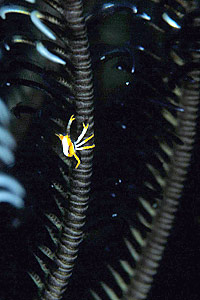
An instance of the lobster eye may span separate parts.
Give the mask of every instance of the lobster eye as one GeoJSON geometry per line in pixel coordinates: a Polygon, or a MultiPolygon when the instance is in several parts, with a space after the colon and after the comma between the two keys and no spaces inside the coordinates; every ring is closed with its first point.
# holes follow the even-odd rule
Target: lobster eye
{"type": "Polygon", "coordinates": [[[62,134],[54,134],[62,141],[64,137],[62,134]]]}

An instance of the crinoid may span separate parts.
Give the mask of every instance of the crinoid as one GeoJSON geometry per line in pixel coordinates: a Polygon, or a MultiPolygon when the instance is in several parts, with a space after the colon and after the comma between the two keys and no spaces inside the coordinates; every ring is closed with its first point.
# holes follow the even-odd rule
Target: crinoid
{"type": "MultiPolygon", "coordinates": [[[[48,0],[28,1],[5,1],[0,5],[1,27],[1,94],[13,114],[12,130],[17,140],[16,163],[9,166],[5,160],[2,164],[3,171],[10,174],[12,181],[6,176],[1,188],[11,194],[3,200],[18,207],[14,213],[8,205],[2,209],[11,216],[4,221],[5,232],[1,233],[2,257],[1,267],[4,271],[1,282],[7,287],[1,289],[1,298],[8,300],[43,299],[47,300],[68,299],[106,299],[132,299],[136,300],[156,298],[149,293],[173,225],[176,212],[182,195],[190,164],[195,136],[199,105],[199,28],[200,18],[198,2],[182,0],[108,1],[48,0]],[[95,140],[95,156],[93,161],[94,136],[95,140]],[[55,134],[62,140],[63,152],[60,143],[55,134]],[[95,136],[94,131],[94,110],[95,114],[95,136]],[[15,182],[15,188],[8,187],[15,182]],[[95,98],[93,102],[93,85],[95,98]]],[[[0,141],[12,159],[13,138],[4,143],[3,133],[9,137],[8,126],[2,123],[2,111],[7,112],[6,108],[0,112],[0,122],[4,127],[0,135],[0,141]]],[[[168,298],[164,289],[160,298],[168,298]]],[[[4,158],[0,148],[0,160],[4,158]]]]}

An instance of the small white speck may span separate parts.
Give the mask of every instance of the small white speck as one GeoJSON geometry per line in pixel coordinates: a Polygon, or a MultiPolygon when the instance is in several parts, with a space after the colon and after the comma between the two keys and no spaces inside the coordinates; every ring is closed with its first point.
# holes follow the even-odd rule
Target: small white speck
{"type": "Polygon", "coordinates": [[[117,217],[117,213],[113,213],[115,214],[112,214],[112,217],[117,217]]]}
{"type": "Polygon", "coordinates": [[[140,15],[143,19],[150,21],[151,19],[151,17],[145,13],[144,13],[140,15]]]}
{"type": "Polygon", "coordinates": [[[131,71],[131,73],[134,73],[135,71],[135,66],[133,64],[131,71]]]}
{"type": "Polygon", "coordinates": [[[107,9],[114,6],[114,4],[110,3],[105,4],[103,5],[103,9],[107,9]]]}
{"type": "Polygon", "coordinates": [[[4,44],[6,50],[9,51],[10,51],[10,46],[8,44],[4,44]]]}
{"type": "Polygon", "coordinates": [[[133,6],[132,9],[133,13],[137,13],[138,12],[137,7],[133,6]]]}
{"type": "Polygon", "coordinates": [[[117,185],[121,183],[123,181],[120,179],[119,178],[117,182],[115,182],[115,185],[117,185]]]}
{"type": "Polygon", "coordinates": [[[117,66],[118,71],[119,70],[123,70],[122,66],[118,65],[120,66],[117,66]]]}
{"type": "Polygon", "coordinates": [[[140,46],[138,46],[138,49],[144,51],[144,47],[140,46]]]}

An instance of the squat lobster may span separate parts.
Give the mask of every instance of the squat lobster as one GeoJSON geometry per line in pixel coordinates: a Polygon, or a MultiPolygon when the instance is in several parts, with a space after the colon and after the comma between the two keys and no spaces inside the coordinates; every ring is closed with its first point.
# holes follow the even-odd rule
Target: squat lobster
{"type": "Polygon", "coordinates": [[[83,129],[81,133],[76,141],[72,141],[70,137],[70,130],[72,122],[75,120],[74,116],[73,114],[70,118],[70,119],[67,126],[67,135],[57,134],[54,135],[58,136],[62,143],[63,148],[63,152],[65,156],[69,157],[73,157],[74,156],[77,161],[77,164],[75,168],[79,168],[78,167],[80,164],[80,160],[76,153],[77,149],[79,151],[87,149],[90,149],[95,147],[95,144],[94,144],[90,146],[86,146],[80,147],[83,145],[87,142],[94,137],[94,134],[82,141],[81,141],[85,135],[89,126],[89,124],[85,125],[83,122],[83,129]]]}

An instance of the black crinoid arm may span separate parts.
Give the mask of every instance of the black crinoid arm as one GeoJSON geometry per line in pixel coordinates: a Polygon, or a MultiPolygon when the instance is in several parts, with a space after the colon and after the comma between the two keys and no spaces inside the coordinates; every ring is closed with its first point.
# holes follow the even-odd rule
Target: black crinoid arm
{"type": "MultiPolygon", "coordinates": [[[[74,139],[80,134],[83,122],[90,124],[87,134],[93,134],[93,92],[91,66],[88,43],[82,9],[82,1],[45,1],[40,3],[33,1],[18,1],[14,3],[2,3],[0,10],[3,31],[1,38],[2,64],[2,94],[19,99],[15,100],[8,100],[12,110],[19,120],[14,130],[19,143],[17,155],[17,161],[13,169],[13,173],[17,173],[24,183],[28,191],[27,209],[34,224],[32,232],[26,236],[26,243],[35,243],[33,235],[38,231],[38,241],[39,249],[34,250],[34,244],[30,248],[36,258],[36,262],[42,269],[38,272],[31,265],[27,267],[30,275],[37,285],[40,299],[61,299],[66,288],[73,269],[80,243],[83,237],[83,228],[89,195],[92,170],[92,150],[84,150],[81,156],[81,165],[75,170],[75,162],[66,158],[62,153],[56,142],[55,133],[59,131],[63,131],[72,112],[76,116],[76,127],[73,131],[74,139]],[[48,247],[42,239],[46,238],[50,241],[48,247]],[[37,218],[37,211],[43,221],[37,218]],[[24,127],[20,127],[24,119],[24,127]],[[31,210],[34,206],[34,215],[31,210]]],[[[16,298],[23,299],[23,293],[16,298]]],[[[14,290],[13,295],[18,292],[14,290]]]]}
{"type": "MultiPolygon", "coordinates": [[[[0,67],[1,97],[5,100],[13,116],[10,129],[17,140],[16,162],[8,166],[3,162],[3,171],[14,180],[23,184],[18,194],[11,189],[13,195],[18,195],[18,200],[7,201],[17,210],[13,217],[5,220],[5,231],[0,242],[4,246],[2,252],[0,283],[4,286],[0,291],[0,298],[8,300],[43,299],[47,300],[66,299],[102,300],[115,299],[180,299],[170,293],[172,287],[159,288],[160,284],[153,286],[153,279],[159,267],[174,221],[180,198],[184,202],[187,197],[185,184],[195,179],[186,182],[194,146],[199,107],[199,2],[190,0],[128,0],[97,1],[57,0],[13,0],[0,3],[0,67]],[[85,149],[77,153],[81,163],[76,170],[76,159],[63,155],[61,145],[55,134],[59,133],[65,135],[70,116],[74,115],[76,119],[70,129],[70,139],[75,142],[83,129],[83,123],[89,125],[85,138],[94,134],[94,111],[95,115],[95,156],[93,162],[93,149],[85,149]]],[[[160,270],[161,282],[166,274],[164,265],[160,270]]],[[[6,205],[2,210],[10,212],[6,205]]],[[[178,256],[178,249],[173,256],[178,256]]]]}

